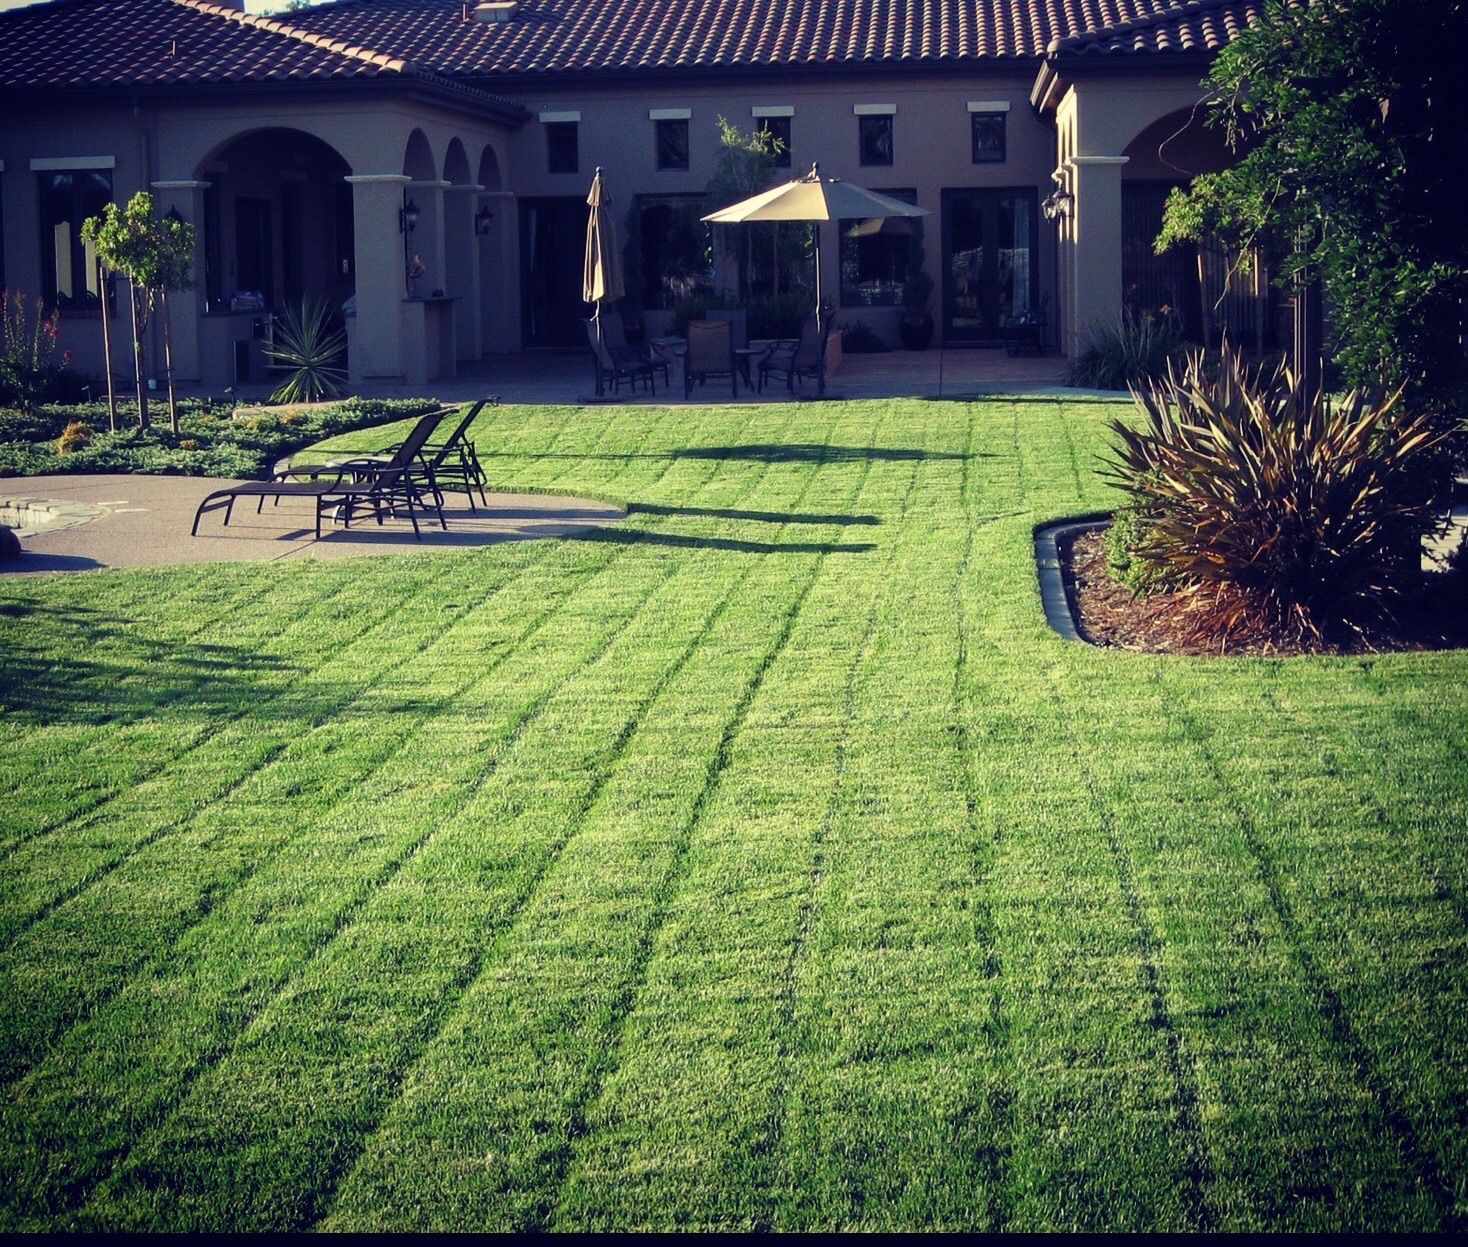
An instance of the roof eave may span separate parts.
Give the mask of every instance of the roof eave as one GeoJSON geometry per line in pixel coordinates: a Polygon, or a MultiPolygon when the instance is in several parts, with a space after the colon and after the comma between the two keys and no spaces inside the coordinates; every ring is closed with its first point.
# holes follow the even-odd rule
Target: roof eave
{"type": "Polygon", "coordinates": [[[262,96],[318,98],[323,95],[370,96],[375,95],[411,98],[518,128],[530,120],[530,115],[519,103],[487,96],[478,89],[456,83],[442,83],[414,76],[383,75],[319,80],[272,80],[118,84],[87,87],[0,87],[0,99],[14,104],[31,102],[104,103],[122,100],[156,103],[239,100],[257,102],[262,96]]]}
{"type": "Polygon", "coordinates": [[[1041,65],[1031,89],[1030,103],[1038,114],[1053,111],[1068,84],[1077,79],[1128,74],[1167,76],[1189,72],[1206,73],[1218,53],[1207,50],[1193,50],[1182,52],[1138,52],[1117,50],[1110,52],[1063,52],[1049,54],[1041,65]]]}

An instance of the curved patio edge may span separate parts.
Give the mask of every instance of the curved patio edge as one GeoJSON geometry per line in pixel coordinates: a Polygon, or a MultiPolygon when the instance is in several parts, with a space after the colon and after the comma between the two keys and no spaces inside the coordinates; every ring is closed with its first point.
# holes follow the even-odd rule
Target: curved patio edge
{"type": "Polygon", "coordinates": [[[1103,528],[1111,523],[1112,514],[1099,512],[1047,522],[1035,528],[1033,534],[1036,563],[1042,606],[1047,624],[1065,640],[1089,644],[1095,644],[1079,627],[1073,589],[1065,573],[1062,558],[1062,548],[1084,533],[1103,528]]]}

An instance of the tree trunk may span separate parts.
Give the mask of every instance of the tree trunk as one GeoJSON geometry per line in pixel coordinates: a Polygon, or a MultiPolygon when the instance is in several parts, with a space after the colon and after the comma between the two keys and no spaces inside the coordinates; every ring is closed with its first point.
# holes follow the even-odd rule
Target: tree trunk
{"type": "Polygon", "coordinates": [[[144,374],[143,344],[142,329],[139,306],[139,288],[130,280],[129,287],[130,291],[136,394],[140,429],[149,427],[149,415],[144,374]]]}
{"type": "Polygon", "coordinates": [[[163,315],[164,365],[168,399],[171,431],[176,435],[179,431],[179,424],[173,372],[171,346],[171,307],[166,289],[160,292],[163,315]]]}
{"type": "Polygon", "coordinates": [[[109,431],[115,432],[117,428],[116,399],[110,342],[109,292],[107,275],[104,266],[98,261],[98,282],[100,294],[102,331],[104,352],[104,364],[109,424],[109,431]]]}

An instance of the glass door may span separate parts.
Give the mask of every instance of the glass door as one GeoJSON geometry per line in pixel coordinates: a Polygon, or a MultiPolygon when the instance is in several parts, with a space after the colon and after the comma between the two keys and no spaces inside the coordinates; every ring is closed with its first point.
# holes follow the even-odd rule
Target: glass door
{"type": "Polygon", "coordinates": [[[587,337],[581,322],[592,315],[593,309],[582,301],[584,251],[588,210],[583,197],[529,198],[520,201],[522,304],[522,336],[525,347],[585,347],[587,337]]]}
{"type": "Polygon", "coordinates": [[[1038,302],[1037,203],[1034,189],[951,189],[943,191],[943,291],[946,341],[956,344],[1001,345],[1011,336],[1011,323],[1035,309],[1038,302]]]}

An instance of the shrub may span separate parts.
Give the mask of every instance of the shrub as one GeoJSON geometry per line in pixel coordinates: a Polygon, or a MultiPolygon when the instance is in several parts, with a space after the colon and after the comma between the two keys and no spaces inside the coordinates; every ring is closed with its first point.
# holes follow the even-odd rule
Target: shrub
{"type": "Polygon", "coordinates": [[[37,299],[31,306],[20,291],[0,291],[0,401],[27,413],[54,396],[61,387],[70,358],[70,352],[62,352],[59,363],[55,361],[59,316],[55,308],[47,315],[43,299],[37,299]]]}
{"type": "Polygon", "coordinates": [[[1150,513],[1136,505],[1128,505],[1118,509],[1110,526],[1105,530],[1104,545],[1109,575],[1138,595],[1145,595],[1155,587],[1157,573],[1154,564],[1139,553],[1148,540],[1150,513]]]}
{"type": "Polygon", "coordinates": [[[803,292],[787,292],[749,300],[746,304],[748,336],[754,339],[794,338],[799,336],[806,321],[814,313],[814,300],[811,294],[803,292]]]}
{"type": "Polygon", "coordinates": [[[57,439],[56,450],[58,455],[65,455],[86,447],[92,441],[92,428],[83,420],[71,420],[66,425],[57,439]]]}
{"type": "Polygon", "coordinates": [[[315,402],[339,397],[347,377],[341,366],[346,350],[346,335],[334,322],[327,303],[308,300],[284,313],[279,321],[274,345],[265,352],[275,363],[290,368],[289,374],[271,394],[269,400],[273,403],[315,402]]]}
{"type": "Polygon", "coordinates": [[[1163,378],[1185,345],[1181,328],[1175,317],[1159,317],[1125,308],[1117,323],[1095,327],[1086,345],[1070,366],[1068,380],[1069,385],[1103,389],[1122,390],[1163,378]]]}
{"type": "Polygon", "coordinates": [[[1420,538],[1437,522],[1438,502],[1420,490],[1420,463],[1441,441],[1426,418],[1399,415],[1396,395],[1379,402],[1356,390],[1334,405],[1322,397],[1302,412],[1297,407],[1295,380],[1286,367],[1250,370],[1236,353],[1225,347],[1212,378],[1199,351],[1180,373],[1170,368],[1165,380],[1131,392],[1146,421],[1139,430],[1115,420],[1111,427],[1119,442],[1107,472],[1146,518],[1142,538],[1131,554],[1150,564],[1156,588],[1182,594],[1181,626],[1196,637],[1216,639],[1243,632],[1281,643],[1335,646],[1389,620],[1393,606],[1420,585],[1420,538]]]}
{"type": "Polygon", "coordinates": [[[843,351],[854,354],[867,353],[880,353],[888,351],[889,347],[873,330],[862,321],[858,320],[845,325],[841,330],[843,351]]]}

